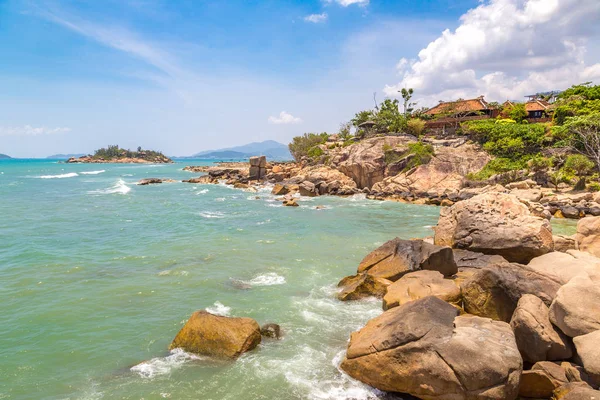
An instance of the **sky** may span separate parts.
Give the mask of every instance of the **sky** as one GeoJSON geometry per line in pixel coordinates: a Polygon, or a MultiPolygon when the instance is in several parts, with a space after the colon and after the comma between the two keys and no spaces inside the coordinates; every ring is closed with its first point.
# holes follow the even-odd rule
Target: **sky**
{"type": "Polygon", "coordinates": [[[59,153],[88,153],[112,143],[131,149],[141,146],[175,156],[189,155],[205,150],[230,147],[256,141],[273,140],[288,144],[292,137],[307,132],[336,132],[342,122],[349,121],[357,111],[373,108],[375,101],[398,97],[401,88],[413,88],[418,108],[431,106],[442,100],[483,96],[490,101],[518,100],[537,91],[559,90],[585,81],[600,83],[600,0],[591,0],[235,0],[0,0],[0,152],[16,157],[42,157],[59,153]]]}

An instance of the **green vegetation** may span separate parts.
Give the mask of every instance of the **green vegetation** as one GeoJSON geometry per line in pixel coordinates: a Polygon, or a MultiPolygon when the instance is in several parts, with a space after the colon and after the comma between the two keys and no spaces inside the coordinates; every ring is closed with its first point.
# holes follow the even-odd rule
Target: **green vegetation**
{"type": "Polygon", "coordinates": [[[579,177],[586,176],[591,172],[594,167],[594,163],[585,156],[580,154],[574,154],[567,157],[563,167],[565,171],[569,173],[574,174],[579,177]]]}
{"type": "Polygon", "coordinates": [[[511,107],[510,108],[507,113],[511,120],[516,121],[514,122],[520,123],[525,120],[528,116],[528,114],[525,107],[525,104],[521,103],[517,103],[519,104],[515,104],[511,107]]]}
{"type": "Polygon", "coordinates": [[[421,136],[425,130],[425,126],[426,122],[423,120],[417,118],[413,118],[407,121],[407,132],[417,137],[421,136]]]}
{"type": "Polygon", "coordinates": [[[304,157],[317,157],[322,155],[323,151],[318,146],[325,143],[329,136],[327,133],[315,134],[317,133],[306,133],[302,136],[294,137],[292,143],[289,144],[289,150],[296,161],[300,161],[304,157]]]}
{"type": "Polygon", "coordinates": [[[409,159],[404,170],[409,170],[416,167],[429,163],[434,154],[434,147],[419,141],[417,142],[408,144],[408,148],[406,151],[400,152],[388,145],[384,145],[383,149],[384,151],[385,161],[387,165],[395,163],[404,159],[409,159]]]}
{"type": "Polygon", "coordinates": [[[369,133],[381,134],[403,132],[406,130],[408,121],[404,114],[400,113],[399,108],[399,100],[395,100],[387,99],[379,105],[376,110],[366,110],[356,113],[355,116],[351,121],[357,131],[357,136],[362,136],[367,132],[359,126],[365,122],[370,121],[374,122],[375,125],[369,133]]]}
{"type": "Polygon", "coordinates": [[[162,152],[150,150],[144,150],[140,147],[137,148],[137,151],[132,151],[128,149],[123,149],[116,145],[110,145],[105,148],[101,148],[95,151],[94,155],[91,157],[94,159],[101,159],[106,160],[126,158],[138,158],[147,160],[168,159],[162,152]]]}

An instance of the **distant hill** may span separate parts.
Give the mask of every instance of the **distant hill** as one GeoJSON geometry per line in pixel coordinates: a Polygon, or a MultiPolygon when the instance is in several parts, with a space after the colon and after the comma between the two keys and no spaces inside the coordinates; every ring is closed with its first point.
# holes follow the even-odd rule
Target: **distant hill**
{"type": "Polygon", "coordinates": [[[193,155],[189,158],[223,159],[245,159],[253,156],[264,155],[269,159],[276,160],[291,160],[292,157],[289,151],[288,146],[271,140],[260,142],[255,142],[241,146],[238,146],[229,148],[205,151],[193,155]]]}
{"type": "Polygon", "coordinates": [[[77,158],[85,156],[85,154],[57,154],[53,155],[46,157],[46,159],[62,159],[77,158]]]}
{"type": "Polygon", "coordinates": [[[0,159],[10,159],[13,158],[9,156],[4,154],[0,154],[0,159]]]}

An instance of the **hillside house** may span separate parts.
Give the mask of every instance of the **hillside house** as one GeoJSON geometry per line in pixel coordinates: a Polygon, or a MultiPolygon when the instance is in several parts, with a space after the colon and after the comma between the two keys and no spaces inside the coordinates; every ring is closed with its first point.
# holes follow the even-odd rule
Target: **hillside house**
{"type": "Polygon", "coordinates": [[[431,131],[435,131],[436,134],[449,135],[454,134],[460,123],[467,121],[483,119],[494,118],[498,115],[499,111],[496,107],[491,106],[484,98],[484,95],[473,99],[461,99],[454,101],[446,102],[442,102],[426,111],[424,114],[434,118],[426,123],[426,128],[431,131]]]}

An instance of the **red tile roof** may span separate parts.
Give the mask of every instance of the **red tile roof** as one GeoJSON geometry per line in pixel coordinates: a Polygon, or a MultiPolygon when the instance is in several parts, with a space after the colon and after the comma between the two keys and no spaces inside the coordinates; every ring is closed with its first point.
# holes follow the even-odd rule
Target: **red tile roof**
{"type": "Polygon", "coordinates": [[[549,109],[551,105],[547,102],[543,100],[533,100],[525,103],[525,108],[527,112],[538,111],[545,111],[549,109]]]}
{"type": "Polygon", "coordinates": [[[450,102],[441,102],[437,105],[430,109],[425,112],[425,114],[432,115],[436,115],[448,112],[452,112],[456,113],[463,112],[475,112],[487,110],[489,109],[488,104],[483,98],[482,96],[474,99],[452,101],[450,102]]]}

